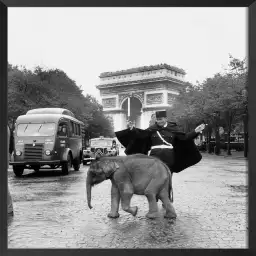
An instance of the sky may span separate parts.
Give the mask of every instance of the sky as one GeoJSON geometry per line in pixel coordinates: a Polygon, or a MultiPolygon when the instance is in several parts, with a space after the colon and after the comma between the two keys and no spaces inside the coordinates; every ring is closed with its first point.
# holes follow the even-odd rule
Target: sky
{"type": "Polygon", "coordinates": [[[174,7],[162,8],[89,8],[85,7],[73,8],[64,7],[60,8],[8,8],[8,62],[13,65],[22,65],[29,69],[39,66],[46,68],[57,68],[64,71],[79,86],[81,85],[85,95],[90,94],[100,100],[99,91],[94,87],[100,83],[99,77],[100,73],[127,69],[141,66],[154,65],[164,63],[184,69],[186,73],[185,79],[192,83],[201,82],[208,77],[212,77],[215,73],[220,72],[226,67],[229,61],[229,54],[239,59],[244,59],[247,55],[247,8],[178,8],[174,7]]]}

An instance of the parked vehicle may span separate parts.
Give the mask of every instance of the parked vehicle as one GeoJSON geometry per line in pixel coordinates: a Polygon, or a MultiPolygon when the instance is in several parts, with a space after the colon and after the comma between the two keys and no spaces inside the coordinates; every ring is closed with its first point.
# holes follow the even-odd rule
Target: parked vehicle
{"type": "Polygon", "coordinates": [[[90,146],[83,150],[83,164],[85,165],[99,157],[104,156],[115,156],[119,155],[119,149],[117,144],[113,138],[106,138],[102,136],[98,138],[94,138],[90,140],[90,146]]]}
{"type": "MultiPolygon", "coordinates": [[[[230,150],[243,151],[244,149],[244,142],[240,141],[231,141],[230,144],[230,150]]],[[[207,145],[206,141],[204,141],[197,145],[197,148],[201,151],[206,151],[207,149],[207,145]]],[[[227,149],[228,142],[220,141],[220,149],[224,150],[228,150],[227,149]]],[[[211,140],[209,144],[210,150],[212,153],[214,150],[214,146],[215,148],[216,144],[215,140],[211,140]]]]}
{"type": "Polygon", "coordinates": [[[48,166],[48,169],[54,169],[61,167],[63,175],[68,175],[72,165],[75,171],[79,170],[82,157],[82,153],[84,141],[84,125],[82,121],[77,120],[72,112],[66,109],[58,108],[41,108],[28,111],[26,115],[22,115],[17,118],[15,126],[14,139],[14,150],[13,161],[9,164],[13,166],[13,171],[17,177],[23,174],[25,168],[38,171],[43,167],[48,166]]]}

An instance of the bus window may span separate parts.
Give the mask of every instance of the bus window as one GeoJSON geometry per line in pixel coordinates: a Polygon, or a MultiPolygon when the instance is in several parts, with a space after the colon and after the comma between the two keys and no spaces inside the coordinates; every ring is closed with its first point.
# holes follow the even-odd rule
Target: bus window
{"type": "Polygon", "coordinates": [[[58,127],[58,131],[57,135],[59,136],[63,136],[67,137],[67,125],[62,123],[60,123],[58,127]]]}
{"type": "Polygon", "coordinates": [[[79,124],[77,126],[78,130],[78,134],[80,137],[81,134],[80,129],[80,125],[79,124]]]}
{"type": "Polygon", "coordinates": [[[73,122],[71,120],[70,122],[71,126],[70,124],[71,129],[70,133],[72,137],[75,135],[75,126],[73,122]]]}
{"type": "Polygon", "coordinates": [[[78,124],[76,124],[76,135],[79,136],[80,136],[80,125],[78,124]]]}
{"type": "Polygon", "coordinates": [[[75,136],[79,135],[78,134],[78,127],[76,126],[79,126],[75,123],[74,122],[75,132],[75,136]]]}

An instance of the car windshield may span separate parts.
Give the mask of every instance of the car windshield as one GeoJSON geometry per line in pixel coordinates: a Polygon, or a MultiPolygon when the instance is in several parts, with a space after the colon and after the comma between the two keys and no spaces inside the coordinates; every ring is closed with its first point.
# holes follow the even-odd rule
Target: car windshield
{"type": "Polygon", "coordinates": [[[96,141],[91,141],[91,147],[111,147],[112,145],[112,141],[104,140],[96,140],[98,141],[94,140],[96,141]]]}
{"type": "Polygon", "coordinates": [[[37,123],[31,123],[27,124],[23,123],[24,124],[19,124],[17,130],[17,136],[21,137],[24,136],[53,136],[55,132],[55,123],[41,123],[43,124],[37,123]]]}

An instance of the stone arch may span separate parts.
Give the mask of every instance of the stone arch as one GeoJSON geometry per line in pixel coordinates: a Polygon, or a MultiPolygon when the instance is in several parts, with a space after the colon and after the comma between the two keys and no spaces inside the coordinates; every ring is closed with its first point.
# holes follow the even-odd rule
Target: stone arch
{"type": "Polygon", "coordinates": [[[111,72],[105,72],[100,74],[100,83],[96,87],[100,90],[100,94],[104,96],[103,107],[104,113],[107,113],[113,117],[114,127],[115,131],[126,129],[126,120],[128,109],[124,109],[128,97],[132,96],[133,102],[131,105],[135,104],[141,112],[140,115],[141,119],[140,124],[138,127],[144,129],[148,127],[152,112],[161,109],[165,109],[172,106],[174,98],[180,93],[180,89],[185,86],[185,82],[184,78],[185,74],[185,70],[165,64],[160,64],[162,65],[146,66],[111,72]]]}
{"type": "MultiPolygon", "coordinates": [[[[122,108],[123,104],[127,99],[128,101],[128,97],[130,96],[126,96],[121,100],[120,105],[121,110],[122,108]]],[[[140,102],[143,107],[143,103],[141,99],[138,95],[135,94],[131,96],[134,98],[137,98],[140,102]]]]}

